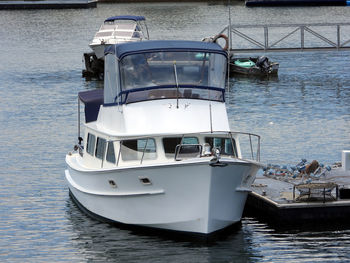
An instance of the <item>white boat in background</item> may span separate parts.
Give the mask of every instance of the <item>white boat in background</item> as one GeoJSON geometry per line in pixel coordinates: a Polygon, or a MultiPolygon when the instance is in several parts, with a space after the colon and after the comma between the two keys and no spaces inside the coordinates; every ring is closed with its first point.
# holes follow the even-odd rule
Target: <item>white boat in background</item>
{"type": "Polygon", "coordinates": [[[105,47],[110,45],[123,43],[128,42],[133,42],[145,40],[149,40],[149,35],[147,26],[145,21],[145,17],[142,16],[125,15],[121,16],[116,16],[110,17],[105,20],[89,45],[94,52],[98,59],[103,59],[105,47]]]}
{"type": "Polygon", "coordinates": [[[104,89],[80,92],[79,98],[85,105],[85,129],[84,140],[79,136],[79,144],[75,147],[75,151],[66,155],[67,168],[65,175],[72,199],[87,213],[104,221],[192,233],[209,234],[227,227],[240,221],[250,187],[260,167],[260,137],[254,134],[234,132],[230,130],[225,104],[225,86],[227,59],[227,53],[218,44],[193,41],[144,41],[110,46],[106,51],[104,89]],[[247,149],[250,158],[242,158],[247,149]]]}

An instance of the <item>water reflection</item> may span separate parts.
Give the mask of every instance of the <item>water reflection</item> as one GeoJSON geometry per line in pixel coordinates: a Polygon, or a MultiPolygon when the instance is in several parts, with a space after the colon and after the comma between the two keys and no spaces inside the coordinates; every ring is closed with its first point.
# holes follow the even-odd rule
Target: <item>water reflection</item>
{"type": "Polygon", "coordinates": [[[259,262],[263,261],[284,262],[288,261],[307,262],[323,259],[327,261],[341,260],[346,261],[350,259],[346,249],[350,244],[348,226],[340,226],[304,227],[286,227],[282,225],[272,225],[255,219],[251,217],[244,217],[241,224],[215,237],[208,240],[160,232],[154,229],[148,231],[121,226],[114,226],[98,222],[86,216],[79,210],[71,200],[67,200],[67,216],[72,228],[72,243],[80,252],[85,260],[96,262],[107,262],[111,261],[118,262],[240,262],[259,262]]]}
{"type": "MultiPolygon", "coordinates": [[[[254,234],[254,238],[250,240],[252,248],[256,254],[261,255],[264,261],[283,262],[289,261],[298,262],[311,262],[320,261],[324,262],[337,261],[348,261],[350,257],[345,249],[349,244],[348,235],[350,232],[347,228],[338,227],[333,224],[333,226],[322,226],[316,227],[308,226],[307,228],[292,226],[294,227],[286,227],[281,224],[277,226],[258,221],[252,218],[246,218],[247,225],[244,231],[254,234]],[[296,259],[296,254],[298,255],[296,259]]],[[[302,221],[299,225],[302,226],[302,221]]]]}
{"type": "Polygon", "coordinates": [[[249,249],[250,245],[246,243],[250,240],[244,232],[241,224],[237,224],[227,230],[207,239],[202,237],[179,234],[171,232],[160,231],[156,229],[132,228],[130,226],[120,225],[116,226],[103,223],[90,218],[80,211],[70,198],[66,203],[66,214],[72,228],[72,240],[73,244],[85,258],[94,262],[107,262],[111,261],[122,262],[211,262],[236,261],[246,262],[255,257],[249,249]]]}
{"type": "Polygon", "coordinates": [[[292,162],[297,162],[299,158],[314,159],[330,164],[340,160],[340,155],[342,150],[350,147],[350,137],[345,135],[350,129],[350,87],[349,82],[345,80],[350,68],[350,64],[343,64],[342,56],[346,56],[346,52],[332,52],[323,55],[316,52],[304,54],[273,54],[273,60],[280,62],[279,76],[277,80],[264,80],[253,78],[231,78],[231,85],[226,95],[226,101],[230,105],[228,109],[230,121],[232,128],[238,127],[245,132],[253,130],[262,137],[262,162],[284,163],[288,160],[292,162]],[[332,147],[332,156],[319,149],[328,149],[332,147]],[[340,132],[345,134],[337,139],[336,133],[340,132]],[[332,60],[328,59],[327,54],[334,56],[332,60]],[[298,58],[298,68],[295,59],[290,58],[298,58]]]}
{"type": "Polygon", "coordinates": [[[248,84],[250,83],[254,83],[263,85],[268,83],[269,82],[276,83],[279,81],[278,76],[279,75],[265,75],[259,76],[245,75],[241,75],[237,74],[231,76],[230,81],[234,85],[236,82],[240,84],[244,83],[248,84]]]}

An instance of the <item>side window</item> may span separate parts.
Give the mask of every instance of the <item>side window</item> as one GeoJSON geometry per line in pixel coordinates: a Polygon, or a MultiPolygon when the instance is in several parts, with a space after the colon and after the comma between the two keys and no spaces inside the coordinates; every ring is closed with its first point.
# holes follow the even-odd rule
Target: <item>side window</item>
{"type": "Polygon", "coordinates": [[[93,156],[94,155],[95,143],[96,138],[95,135],[88,133],[87,144],[87,153],[88,153],[93,156]]]}
{"type": "MultiPolygon", "coordinates": [[[[198,144],[198,138],[194,137],[184,137],[183,139],[180,137],[172,137],[168,138],[163,138],[163,143],[165,154],[169,157],[173,157],[175,153],[177,145],[181,144],[181,138],[182,140],[182,144],[198,144]]],[[[180,148],[179,155],[188,154],[198,153],[199,149],[199,146],[193,146],[189,145],[188,147],[183,146],[180,148]]]]}
{"type": "Polygon", "coordinates": [[[163,138],[163,146],[166,154],[168,154],[175,153],[175,149],[178,144],[180,144],[181,141],[181,137],[175,137],[173,138],[163,138]]]}
{"type": "Polygon", "coordinates": [[[150,138],[146,139],[125,140],[121,142],[121,154],[122,160],[126,161],[135,160],[141,160],[141,159],[145,160],[156,159],[157,155],[156,154],[156,147],[154,139],[150,138]]]}
{"type": "Polygon", "coordinates": [[[107,150],[106,161],[111,162],[109,163],[114,163],[116,162],[115,155],[114,146],[113,142],[108,142],[108,146],[107,150]]]}
{"type": "Polygon", "coordinates": [[[101,159],[103,159],[104,155],[105,148],[106,142],[106,140],[102,138],[98,137],[97,140],[96,146],[96,150],[95,154],[96,158],[101,159]]]}
{"type": "MultiPolygon", "coordinates": [[[[163,143],[164,149],[166,154],[174,154],[175,152],[176,146],[180,144],[182,138],[180,137],[171,137],[169,138],[163,138],[163,143]]],[[[182,143],[183,144],[198,144],[198,138],[194,137],[184,137],[182,143]]]]}
{"type": "MultiPolygon", "coordinates": [[[[231,138],[227,138],[211,137],[206,137],[205,140],[205,142],[210,144],[211,148],[215,147],[216,148],[220,149],[220,153],[224,155],[235,155],[235,152],[237,152],[236,147],[235,145],[234,146],[234,151],[233,149],[231,141],[231,138]]],[[[235,142],[233,139],[234,144],[235,144],[235,142]]]]}

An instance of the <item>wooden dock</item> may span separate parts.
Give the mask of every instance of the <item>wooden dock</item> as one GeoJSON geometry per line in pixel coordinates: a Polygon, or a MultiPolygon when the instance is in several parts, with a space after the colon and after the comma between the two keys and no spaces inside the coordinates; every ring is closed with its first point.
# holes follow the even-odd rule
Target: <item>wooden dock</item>
{"type": "Polygon", "coordinates": [[[346,0],[246,0],[246,2],[245,3],[247,7],[263,7],[282,6],[343,6],[350,5],[350,1],[346,0]]]}
{"type": "Polygon", "coordinates": [[[297,188],[301,185],[301,178],[290,178],[273,175],[265,176],[259,176],[255,181],[252,187],[252,191],[248,197],[246,207],[247,212],[265,220],[275,224],[292,225],[296,225],[322,223],[349,223],[350,213],[350,170],[345,170],[341,167],[330,170],[324,178],[308,183],[303,183],[303,188],[310,187],[308,192],[299,192],[297,188]],[[317,187],[320,194],[318,198],[312,197],[313,186],[317,187]],[[337,187],[329,187],[330,184],[337,187]]]}
{"type": "Polygon", "coordinates": [[[93,8],[97,7],[97,0],[46,0],[24,1],[19,1],[16,0],[12,1],[0,1],[0,10],[23,9],[66,9],[87,8],[93,8]]]}

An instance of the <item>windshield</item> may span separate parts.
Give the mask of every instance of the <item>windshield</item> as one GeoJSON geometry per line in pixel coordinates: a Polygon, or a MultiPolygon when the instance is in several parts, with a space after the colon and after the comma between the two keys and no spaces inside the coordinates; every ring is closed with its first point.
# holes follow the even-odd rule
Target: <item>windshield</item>
{"type": "Polygon", "coordinates": [[[149,99],[172,98],[184,98],[205,99],[223,101],[223,94],[222,90],[225,84],[226,64],[226,58],[223,54],[188,51],[184,52],[167,51],[169,52],[159,52],[135,54],[125,56],[120,62],[121,83],[122,91],[124,97],[122,101],[126,103],[149,99]]]}
{"type": "Polygon", "coordinates": [[[96,38],[103,37],[112,36],[118,38],[118,37],[123,38],[144,38],[143,31],[142,33],[141,23],[139,26],[135,21],[129,20],[116,20],[114,21],[108,21],[103,24],[100,29],[96,34],[95,36],[96,38]]]}

